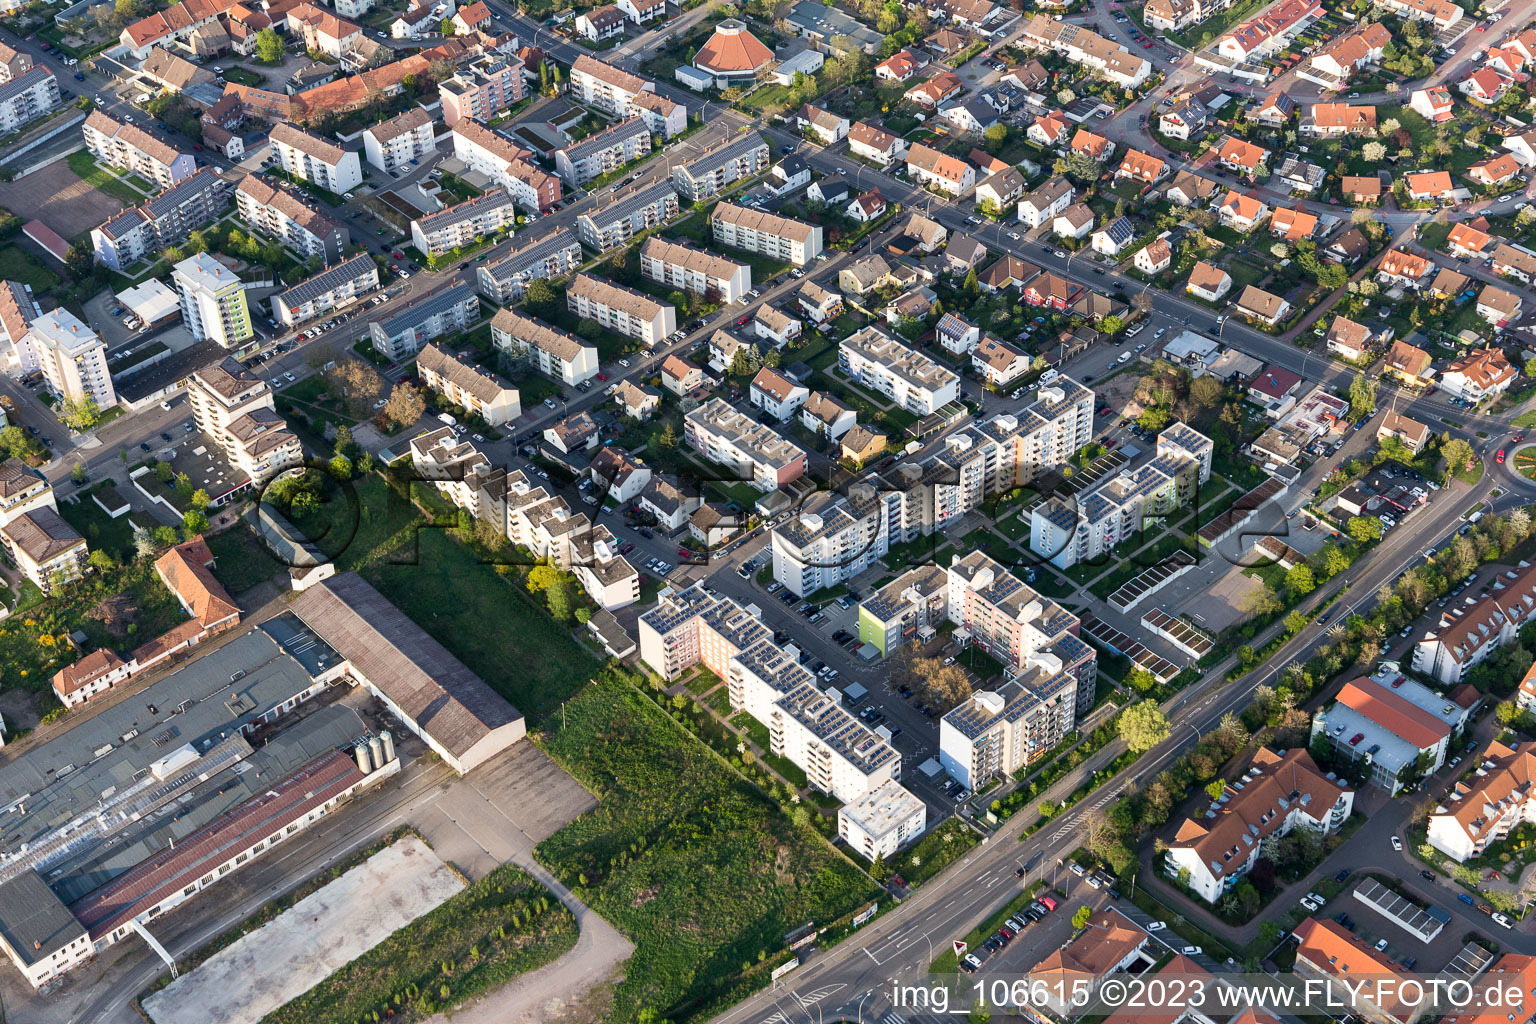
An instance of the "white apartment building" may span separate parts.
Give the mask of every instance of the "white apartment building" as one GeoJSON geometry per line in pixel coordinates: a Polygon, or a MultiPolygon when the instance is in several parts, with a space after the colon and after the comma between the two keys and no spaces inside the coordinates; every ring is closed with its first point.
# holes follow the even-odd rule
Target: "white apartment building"
{"type": "Polygon", "coordinates": [[[578,216],[577,229],[582,242],[594,249],[604,252],[624,244],[634,235],[658,226],[677,216],[679,211],[678,195],[672,183],[666,180],[637,188],[626,194],[578,216]]]}
{"type": "Polygon", "coordinates": [[[583,260],[582,248],[574,230],[562,226],[507,252],[500,257],[477,264],[476,279],[480,293],[496,305],[507,306],[520,300],[528,283],[535,279],[555,279],[573,272],[583,260]]]}
{"type": "Polygon", "coordinates": [[[88,551],[86,540],[51,507],[42,507],[19,515],[0,528],[0,543],[15,564],[42,593],[50,594],[56,585],[81,577],[86,570],[88,551]]]}
{"type": "Polygon", "coordinates": [[[755,132],[748,132],[724,141],[692,163],[674,168],[671,176],[678,192],[691,203],[714,195],[735,181],[762,173],[767,170],[771,155],[768,144],[755,132]]]}
{"type": "Polygon", "coordinates": [[[55,110],[62,103],[58,81],[51,69],[37,65],[0,85],[0,132],[11,133],[55,110]]]}
{"type": "Polygon", "coordinates": [[[461,282],[440,289],[414,301],[383,319],[369,322],[370,337],[375,349],[395,361],[401,361],[413,355],[426,343],[437,337],[466,330],[478,320],[480,315],[479,298],[470,282],[461,282]]]}
{"type": "Polygon", "coordinates": [[[422,108],[413,106],[402,114],[367,129],[363,132],[364,153],[368,163],[389,174],[435,151],[433,118],[422,108]]]}
{"type": "Polygon", "coordinates": [[[47,478],[18,458],[12,456],[0,464],[0,527],[5,525],[22,514],[42,508],[57,510],[53,489],[47,478]]]}
{"type": "Polygon", "coordinates": [[[1069,501],[1056,496],[1036,507],[1031,515],[1031,550],[1061,569],[1098,558],[1140,531],[1146,518],[1164,515],[1190,501],[1198,487],[1209,480],[1212,441],[1183,423],[1174,423],[1160,433],[1153,461],[1104,480],[1090,491],[1069,501]]]}
{"type": "Polygon", "coordinates": [[[926,831],[926,804],[894,780],[888,780],[856,800],[844,804],[838,811],[838,834],[852,850],[868,860],[893,857],[899,849],[921,836],[926,831]]]}
{"type": "Polygon", "coordinates": [[[225,349],[237,348],[254,334],[243,284],[234,272],[207,253],[198,253],[176,264],[171,277],[177,290],[184,322],[195,339],[213,341],[225,349]]]}
{"type": "Polygon", "coordinates": [[[1443,614],[1438,624],[1416,643],[1412,663],[1413,669],[1437,679],[1448,687],[1462,683],[1466,671],[1483,660],[1494,650],[1513,639],[1526,622],[1536,615],[1536,565],[1518,570],[1514,581],[1506,581],[1506,588],[1476,602],[1459,619],[1443,614]]]}
{"type": "Polygon", "coordinates": [[[504,350],[527,355],[542,374],[568,385],[574,385],[595,376],[599,368],[598,352],[595,346],[513,309],[500,309],[491,320],[491,334],[493,345],[504,350]]]}
{"type": "Polygon", "coordinates": [[[676,309],[645,294],[606,281],[583,272],[572,279],[566,290],[568,309],[578,317],[593,319],[606,328],[627,337],[635,338],[652,348],[677,330],[676,309]]]}
{"type": "Polygon", "coordinates": [[[107,365],[104,341],[67,309],[60,307],[31,321],[23,345],[28,349],[22,364],[34,363],[42,373],[51,391],[66,401],[79,401],[89,398],[102,410],[116,406],[118,402],[107,365]]]}
{"type": "Polygon", "coordinates": [[[348,151],[284,122],[273,124],[269,137],[270,147],[279,167],[289,174],[337,194],[346,194],[362,182],[361,164],[357,152],[348,151]]]}
{"type": "Polygon", "coordinates": [[[717,244],[756,253],[804,267],[822,252],[823,227],[722,201],[715,206],[710,219],[714,240],[717,244]]]}
{"type": "Polygon", "coordinates": [[[740,301],[753,287],[750,265],[738,262],[692,246],[653,235],[645,240],[640,252],[640,267],[642,276],[657,283],[703,296],[708,301],[723,305],[740,301]]]}
{"type": "Polygon", "coordinates": [[[771,544],[774,579],[800,598],[843,582],[871,568],[889,552],[888,508],[872,481],[865,480],[849,485],[845,495],[819,491],[792,516],[773,529],[771,544]]]}
{"type": "Polygon", "coordinates": [[[1536,821],[1536,786],[1531,785],[1536,776],[1536,744],[1526,741],[1507,745],[1494,739],[1475,759],[1477,771],[1458,780],[1429,817],[1427,837],[1429,844],[1460,863],[1479,857],[1493,844],[1508,838],[1511,832],[1523,824],[1536,821]]]}
{"type": "Polygon", "coordinates": [[[576,187],[619,169],[649,153],[652,147],[651,132],[643,118],[632,117],[555,152],[556,171],[567,186],[576,187]]]}
{"type": "Polygon", "coordinates": [[[380,287],[378,268],[371,254],[364,252],[338,265],[328,268],[290,288],[273,295],[270,300],[274,319],[289,326],[320,316],[348,305],[380,287]]]}
{"type": "Polygon", "coordinates": [[[85,120],[82,130],[87,149],[99,162],[140,175],[154,182],[163,190],[171,187],[195,173],[196,167],[193,153],[183,153],[136,125],[122,123],[98,109],[92,111],[85,120]]]}
{"type": "Polygon", "coordinates": [[[350,241],[350,232],[342,223],[321,212],[298,194],[262,175],[249,174],[242,179],[235,192],[237,208],[242,219],[256,232],[276,239],[290,249],[306,257],[319,257],[328,264],[340,262],[350,241]]]}
{"type": "Polygon", "coordinates": [[[469,169],[484,174],[499,187],[507,190],[519,205],[542,214],[547,212],[561,199],[561,185],[558,177],[539,168],[533,162],[533,154],[474,120],[464,118],[453,125],[452,135],[455,157],[464,162],[469,169]]]}
{"type": "Polygon", "coordinates": [[[793,419],[798,411],[809,399],[810,393],[808,388],[775,369],[765,366],[759,370],[750,383],[748,391],[750,404],[755,408],[761,408],[780,423],[786,423],[793,419]]]}
{"type": "Polygon", "coordinates": [[[492,427],[501,427],[521,415],[520,396],[518,390],[500,377],[448,352],[435,343],[421,349],[417,357],[417,369],[424,385],[473,416],[479,417],[492,427]]]}
{"type": "Polygon", "coordinates": [[[249,482],[259,485],[303,461],[302,445],[275,409],[273,394],[267,383],[233,358],[227,357],[214,366],[196,371],[187,378],[187,395],[196,428],[216,445],[228,463],[249,482]]]}
{"type": "Polygon", "coordinates": [[[857,382],[892,399],[902,408],[920,416],[928,415],[958,398],[959,379],[957,375],[930,358],[900,344],[877,328],[869,326],[846,338],[839,347],[839,367],[857,382]]]}
{"type": "Polygon", "coordinates": [[[805,470],[806,452],[771,429],[732,407],[721,398],[713,398],[684,416],[685,437],[689,446],[714,463],[735,468],[740,479],[761,492],[770,492],[802,476],[805,470]]]}
{"type": "Polygon", "coordinates": [[[1303,747],[1280,754],[1261,747],[1243,776],[1228,783],[1222,795],[1204,813],[1186,819],[1165,853],[1165,872],[1187,882],[1192,891],[1213,905],[1251,871],[1256,860],[1272,851],[1280,839],[1301,827],[1321,837],[1339,831],[1352,811],[1354,792],[1339,779],[1323,773],[1303,747]]]}
{"type": "Polygon", "coordinates": [[[1474,693],[1469,701],[1461,694],[1446,695],[1405,677],[1394,663],[1383,663],[1374,676],[1352,679],[1343,684],[1332,699],[1313,715],[1311,742],[1328,746],[1333,751],[1335,763],[1361,764],[1365,779],[1391,796],[1397,795],[1420,769],[1425,777],[1439,770],[1447,760],[1453,738],[1467,726],[1471,710],[1481,699],[1474,693]]]}
{"type": "Polygon", "coordinates": [[[845,802],[858,801],[885,783],[900,779],[901,756],[844,707],[835,695],[823,692],[813,682],[804,682],[776,700],[767,721],[773,753],[803,767],[812,786],[845,802]]]}
{"type": "Polygon", "coordinates": [[[413,220],[411,226],[412,244],[430,259],[476,244],[488,236],[516,225],[517,206],[511,193],[502,187],[413,220]]]}
{"type": "Polygon", "coordinates": [[[41,311],[29,285],[18,282],[0,282],[0,367],[17,376],[33,373],[38,369],[36,358],[30,347],[24,344],[32,320],[41,316],[41,311]]]}
{"type": "Polygon", "coordinates": [[[111,269],[122,271],[141,261],[155,256],[166,247],[183,243],[192,230],[203,226],[222,214],[228,202],[228,183],[210,168],[204,168],[172,188],[137,206],[122,211],[91,231],[92,248],[98,262],[111,269]]]}
{"type": "Polygon", "coordinates": [[[685,106],[657,93],[653,82],[603,62],[590,55],[582,54],[577,57],[569,72],[567,94],[580,102],[594,107],[613,118],[642,118],[651,133],[667,140],[685,130],[687,125],[687,112],[685,106]]]}

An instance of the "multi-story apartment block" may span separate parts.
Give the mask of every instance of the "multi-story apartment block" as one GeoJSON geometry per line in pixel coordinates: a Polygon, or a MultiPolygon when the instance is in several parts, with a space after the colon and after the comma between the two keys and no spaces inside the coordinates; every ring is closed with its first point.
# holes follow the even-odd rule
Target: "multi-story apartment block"
{"type": "Polygon", "coordinates": [[[596,108],[611,117],[620,118],[630,116],[629,110],[632,100],[642,92],[654,92],[655,84],[644,77],[632,74],[587,54],[578,55],[570,68],[567,93],[573,99],[596,108]]]}
{"type": "Polygon", "coordinates": [[[367,129],[363,134],[364,152],[368,163],[387,173],[391,173],[434,151],[434,121],[426,111],[419,107],[413,107],[403,113],[367,129]]]}
{"type": "Polygon", "coordinates": [[[554,380],[573,386],[596,375],[599,368],[598,352],[595,346],[512,309],[500,309],[491,320],[491,335],[493,344],[500,349],[529,357],[540,372],[554,380]]]}
{"type": "Polygon", "coordinates": [[[770,492],[802,476],[805,470],[806,452],[771,429],[732,407],[721,398],[712,398],[703,405],[686,414],[684,420],[686,441],[692,448],[714,463],[735,469],[738,477],[759,491],[770,492]]]}
{"type": "Polygon", "coordinates": [[[1174,423],[1159,435],[1154,460],[1107,479],[1090,491],[1069,500],[1055,496],[1035,508],[1031,516],[1031,550],[1062,569],[1106,556],[1115,546],[1137,534],[1147,518],[1164,515],[1190,501],[1199,486],[1209,480],[1212,441],[1182,423],[1174,423]]]}
{"type": "Polygon", "coordinates": [[[86,570],[88,550],[86,540],[51,507],[42,507],[19,515],[0,528],[0,541],[13,562],[42,593],[49,594],[59,585],[82,576],[86,570]]]}
{"type": "Polygon", "coordinates": [[[464,118],[455,124],[452,132],[455,156],[473,170],[483,173],[498,186],[507,190],[523,208],[545,213],[561,199],[561,186],[559,178],[533,165],[531,151],[522,148],[476,121],[464,118]]]}
{"type": "Polygon", "coordinates": [[[332,267],[272,296],[270,300],[274,319],[290,326],[346,306],[380,286],[378,268],[371,254],[365,252],[332,267]]]}
{"type": "Polygon", "coordinates": [[[877,591],[861,603],[859,609],[859,639],[875,646],[883,656],[889,656],[909,640],[932,638],[939,625],[947,620],[948,572],[944,567],[928,564],[911,569],[877,591]]]}
{"type": "Polygon", "coordinates": [[[569,227],[558,228],[509,251],[499,258],[479,264],[476,269],[477,285],[481,294],[498,306],[505,306],[520,300],[528,283],[535,279],[554,279],[570,273],[582,262],[583,253],[575,232],[569,227]]]}
{"type": "Polygon", "coordinates": [[[1228,783],[1220,797],[1212,802],[1210,808],[1185,820],[1164,856],[1165,872],[1184,881],[1198,895],[1213,905],[1251,871],[1259,857],[1273,853],[1275,843],[1300,827],[1321,837],[1338,831],[1352,812],[1354,792],[1331,774],[1324,775],[1304,748],[1295,748],[1282,754],[1261,747],[1241,777],[1228,783]]]}
{"type": "Polygon", "coordinates": [[[237,209],[245,223],[261,234],[278,239],[287,247],[307,257],[319,257],[326,263],[339,262],[351,241],[349,228],[319,210],[293,190],[261,175],[249,174],[242,179],[235,191],[237,209]]]}
{"type": "Polygon", "coordinates": [[[1428,843],[1460,863],[1483,856],[1490,845],[1506,840],[1512,831],[1524,824],[1536,821],[1536,745],[1529,741],[1506,744],[1494,739],[1475,759],[1479,769],[1456,782],[1429,817],[1428,843]]]}
{"type": "Polygon", "coordinates": [[[1004,664],[1007,681],[997,690],[975,692],[941,719],[939,761],[953,778],[973,791],[995,777],[1007,777],[1051,749],[1070,732],[1080,712],[1092,706],[1096,681],[1096,652],[1077,636],[1078,618],[1036,592],[983,553],[974,552],[963,558],[957,555],[949,570],[948,615],[957,625],[956,632],[1004,664]]]}
{"type": "Polygon", "coordinates": [[[31,55],[5,44],[0,44],[0,83],[10,82],[18,76],[34,66],[34,61],[31,55]]]}
{"type": "Polygon", "coordinates": [[[926,804],[895,781],[887,781],[855,801],[845,803],[838,811],[838,835],[857,853],[869,860],[893,857],[900,848],[923,834],[926,828],[926,804]]]}
{"type": "Polygon", "coordinates": [[[556,171],[567,186],[576,187],[621,168],[651,151],[651,133],[645,121],[637,116],[612,126],[555,153],[556,171]]]}
{"type": "Polygon", "coordinates": [[[196,427],[219,448],[230,465],[252,485],[259,485],[303,461],[302,445],[275,409],[273,394],[267,383],[233,358],[227,357],[216,365],[195,371],[187,378],[187,394],[196,427]]]}
{"type": "Polygon", "coordinates": [[[104,341],[67,309],[60,307],[31,321],[23,344],[30,350],[22,362],[35,361],[51,391],[67,401],[93,400],[101,410],[117,405],[117,398],[107,366],[104,341]]]}
{"type": "Polygon", "coordinates": [[[1443,694],[1404,676],[1390,663],[1380,667],[1374,676],[1348,680],[1337,692],[1334,698],[1315,713],[1312,725],[1312,742],[1332,749],[1335,763],[1353,763],[1361,765],[1366,780],[1394,796],[1418,776],[1429,776],[1440,769],[1449,756],[1452,740],[1467,726],[1471,710],[1481,699],[1475,692],[1443,694]]]}
{"type": "Polygon", "coordinates": [[[494,427],[502,426],[521,415],[519,391],[500,377],[448,352],[438,345],[432,343],[419,351],[417,359],[417,370],[425,386],[494,427]]]}
{"type": "Polygon", "coordinates": [[[254,334],[243,284],[234,272],[207,253],[197,253],[175,265],[172,276],[177,291],[184,322],[195,339],[213,341],[225,349],[237,348],[254,334]]]}
{"type": "Polygon", "coordinates": [[[346,194],[362,182],[361,164],[357,152],[344,150],[332,143],[303,131],[284,121],[273,125],[269,135],[269,144],[277,163],[286,173],[337,194],[346,194]]]}
{"type": "Polygon", "coordinates": [[[1462,683],[1466,671],[1483,660],[1492,652],[1515,637],[1526,622],[1536,615],[1536,565],[1516,571],[1516,579],[1506,582],[1506,588],[1476,602],[1457,619],[1444,614],[1437,626],[1415,645],[1412,666],[1414,670],[1434,677],[1447,687],[1462,683]]]}
{"type": "Polygon", "coordinates": [[[82,128],[87,149],[99,162],[140,175],[157,183],[161,189],[167,189],[190,177],[196,170],[194,156],[189,152],[183,153],[136,125],[119,122],[99,109],[91,111],[82,128]]]}
{"type": "Polygon", "coordinates": [[[825,693],[812,682],[803,682],[774,702],[767,721],[773,753],[805,768],[810,784],[844,802],[858,801],[886,782],[899,780],[901,756],[848,710],[834,694],[825,693]]]}
{"type": "Polygon", "coordinates": [[[583,243],[601,252],[623,245],[634,235],[658,226],[677,216],[679,211],[678,194],[671,181],[664,180],[635,189],[626,195],[577,216],[577,231],[583,243]]]}
{"type": "Polygon", "coordinates": [[[640,250],[640,267],[642,276],[661,284],[703,296],[707,301],[723,305],[741,300],[752,288],[751,267],[704,250],[656,236],[648,237],[640,250]]]}
{"type": "Polygon", "coordinates": [[[464,120],[489,121],[524,98],[523,62],[515,56],[494,52],[480,57],[459,73],[439,84],[439,91],[445,123],[451,127],[464,120]]]}
{"type": "Polygon", "coordinates": [[[505,189],[499,188],[411,221],[412,244],[430,259],[476,243],[486,236],[516,225],[517,209],[513,196],[505,189]]]}
{"type": "Polygon", "coordinates": [[[460,282],[429,294],[385,318],[369,323],[370,335],[375,349],[395,361],[401,361],[415,354],[423,344],[437,337],[467,329],[480,317],[479,298],[470,282],[460,282]]]}
{"type": "Polygon", "coordinates": [[[691,203],[714,195],[735,181],[762,173],[767,170],[771,155],[768,144],[755,132],[747,132],[724,142],[691,163],[673,169],[672,179],[678,191],[691,203]]]}
{"type": "Polygon", "coordinates": [[[839,347],[839,367],[855,381],[892,399],[902,408],[920,416],[929,415],[958,397],[959,377],[930,358],[900,344],[877,328],[871,325],[846,338],[839,347]]]}
{"type": "Polygon", "coordinates": [[[52,70],[38,65],[0,85],[0,131],[9,134],[51,112],[59,106],[61,99],[58,81],[52,70]]]}
{"type": "Polygon", "coordinates": [[[853,578],[876,564],[889,550],[888,508],[872,481],[865,480],[849,485],[844,495],[821,491],[772,531],[772,562],[774,579],[800,598],[853,578]]]}
{"type": "Polygon", "coordinates": [[[719,202],[711,214],[710,220],[715,243],[767,256],[804,267],[822,253],[822,226],[783,217],[727,202],[719,202]]]}
{"type": "Polygon", "coordinates": [[[566,290],[568,309],[579,317],[593,319],[606,328],[627,337],[636,338],[651,348],[663,341],[677,329],[676,310],[674,306],[660,302],[645,294],[603,280],[583,272],[572,280],[566,290]]]}
{"type": "Polygon", "coordinates": [[[228,204],[229,184],[211,169],[205,167],[170,189],[138,206],[123,211],[90,232],[96,260],[111,269],[121,271],[169,247],[184,242],[192,230],[202,227],[216,218],[228,204]]]}
{"type": "Polygon", "coordinates": [[[47,478],[18,458],[12,456],[0,464],[0,528],[22,514],[45,508],[58,510],[53,490],[47,478]]]}
{"type": "Polygon", "coordinates": [[[568,81],[568,94],[579,101],[594,107],[614,118],[642,118],[652,134],[667,140],[686,129],[688,115],[684,106],[657,93],[653,82],[605,63],[590,55],[582,54],[573,62],[568,81]]]}
{"type": "Polygon", "coordinates": [[[0,282],[0,367],[16,376],[30,374],[38,369],[35,354],[23,343],[30,328],[30,322],[41,316],[41,311],[29,285],[18,282],[0,282]]]}

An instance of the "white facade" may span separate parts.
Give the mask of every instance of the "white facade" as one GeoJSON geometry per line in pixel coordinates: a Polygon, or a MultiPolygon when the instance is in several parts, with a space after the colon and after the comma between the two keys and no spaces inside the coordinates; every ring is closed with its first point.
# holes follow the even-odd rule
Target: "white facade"
{"type": "Polygon", "coordinates": [[[843,341],[839,349],[839,365],[853,380],[892,399],[902,408],[917,415],[929,415],[958,397],[959,377],[933,360],[898,343],[875,327],[867,327],[843,341]]]}
{"type": "Polygon", "coordinates": [[[337,194],[343,194],[350,191],[362,182],[361,162],[356,152],[348,151],[284,123],[275,124],[269,136],[270,147],[278,165],[289,174],[337,194]]]}
{"type": "Polygon", "coordinates": [[[892,857],[899,849],[922,835],[926,828],[926,804],[892,779],[871,790],[856,801],[844,804],[838,811],[838,834],[852,850],[868,860],[892,857]]]}
{"type": "Polygon", "coordinates": [[[871,483],[861,482],[849,486],[847,496],[822,494],[773,530],[771,543],[774,579],[800,598],[843,582],[875,566],[890,551],[889,508],[871,483]]]}
{"type": "Polygon", "coordinates": [[[67,401],[92,400],[103,410],[113,407],[118,402],[107,364],[104,341],[87,326],[66,309],[60,307],[30,322],[29,331],[22,343],[26,351],[22,364],[35,363],[53,392],[67,401]]]}
{"type": "Polygon", "coordinates": [[[212,340],[224,349],[237,348],[254,334],[243,284],[234,272],[206,253],[199,253],[176,264],[172,276],[179,298],[184,321],[192,335],[199,340],[212,340]]]}

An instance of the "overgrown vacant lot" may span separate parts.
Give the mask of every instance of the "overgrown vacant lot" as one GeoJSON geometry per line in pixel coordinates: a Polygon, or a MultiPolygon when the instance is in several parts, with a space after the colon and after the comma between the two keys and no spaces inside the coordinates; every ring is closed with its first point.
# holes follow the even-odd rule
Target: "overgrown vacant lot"
{"type": "Polygon", "coordinates": [[[873,883],[806,824],[795,821],[608,669],[568,704],[563,716],[550,716],[542,744],[558,762],[599,796],[601,806],[540,844],[536,855],[586,902],[637,943],[616,996],[611,1020],[634,1021],[645,1008],[678,1023],[702,1019],[767,981],[769,966],[757,958],[782,950],[784,934],[807,922],[827,923],[853,911],[877,894],[873,883]]]}

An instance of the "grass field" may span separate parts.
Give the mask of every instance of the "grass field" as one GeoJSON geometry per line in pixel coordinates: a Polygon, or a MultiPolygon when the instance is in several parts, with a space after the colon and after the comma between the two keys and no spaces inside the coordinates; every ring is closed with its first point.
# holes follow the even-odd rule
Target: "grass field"
{"type": "Polygon", "coordinates": [[[40,295],[50,289],[60,281],[60,277],[48,268],[15,245],[0,246],[0,279],[19,282],[30,286],[35,294],[40,295]]]}
{"type": "Polygon", "coordinates": [[[600,799],[599,807],[540,844],[536,854],[566,885],[637,944],[607,1019],[632,1023],[647,1009],[678,1024],[704,1019],[766,983],[787,932],[809,921],[824,925],[847,915],[879,894],[874,884],[808,826],[809,811],[796,806],[793,819],[615,674],[607,671],[546,722],[553,729],[539,743],[600,799]]]}
{"type": "Polygon", "coordinates": [[[90,153],[82,150],[71,154],[66,159],[67,165],[76,175],[94,188],[129,205],[136,205],[144,201],[147,197],[131,187],[107,169],[100,166],[90,153]]]}
{"type": "Polygon", "coordinates": [[[269,1024],[306,1024],[310,1022],[385,1019],[405,1024],[421,1020],[554,960],[575,946],[578,932],[574,916],[531,876],[512,865],[503,865],[340,969],[303,995],[262,1018],[269,1024]]]}
{"type": "Polygon", "coordinates": [[[268,551],[248,527],[238,526],[232,529],[205,537],[215,558],[214,575],[232,593],[237,594],[270,579],[284,568],[268,551]]]}
{"type": "MultiPolygon", "coordinates": [[[[502,574],[468,547],[433,525],[406,496],[375,474],[356,483],[357,507],[355,522],[342,495],[331,498],[333,528],[314,542],[336,560],[338,571],[355,570],[528,717],[535,721],[559,706],[560,701],[589,679],[597,663],[523,591],[515,573],[502,574]]],[[[417,497],[423,499],[432,492],[424,490],[417,497]]]]}
{"type": "Polygon", "coordinates": [[[59,503],[59,514],[86,539],[91,550],[102,549],[120,561],[131,559],[135,554],[133,531],[129,515],[125,514],[115,519],[109,516],[87,495],[82,495],[78,501],[64,501],[59,503]]]}

